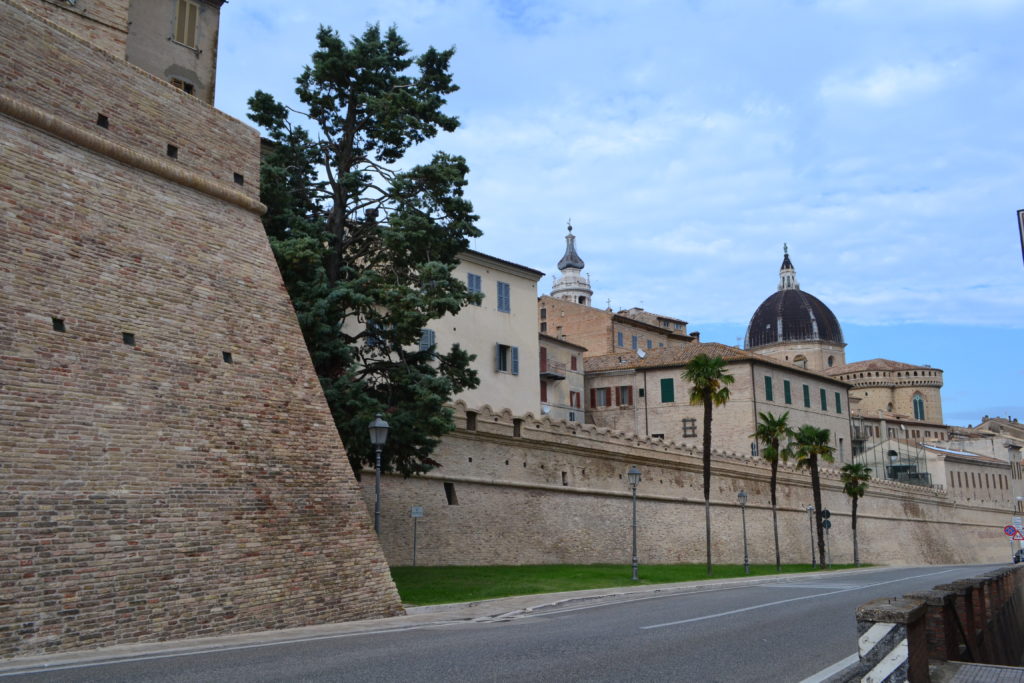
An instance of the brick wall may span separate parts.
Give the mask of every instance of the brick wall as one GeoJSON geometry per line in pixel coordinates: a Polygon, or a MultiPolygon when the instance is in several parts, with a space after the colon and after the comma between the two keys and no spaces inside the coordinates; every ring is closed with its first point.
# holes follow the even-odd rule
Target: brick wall
{"type": "Polygon", "coordinates": [[[252,188],[238,188],[212,170],[242,168],[255,180],[258,150],[254,131],[142,74],[0,0],[0,160],[0,288],[4,305],[0,307],[0,478],[0,656],[312,624],[395,614],[402,610],[261,226],[252,188]],[[184,169],[165,159],[153,132],[172,130],[186,111],[196,135],[195,163],[184,169]],[[84,114],[114,100],[101,86],[115,82],[119,112],[112,110],[110,131],[101,130],[84,114]],[[76,68],[96,89],[70,88],[76,68]],[[134,122],[120,129],[117,112],[134,122]]]}
{"type": "MultiPolygon", "coordinates": [[[[423,506],[425,515],[417,524],[417,564],[439,565],[630,562],[630,491],[624,474],[633,463],[640,467],[643,478],[638,490],[638,536],[641,563],[704,562],[704,516],[700,449],[675,441],[652,440],[597,427],[479,409],[473,430],[465,429],[465,405],[457,404],[457,431],[445,437],[436,456],[443,466],[419,478],[384,477],[382,499],[382,542],[390,564],[411,565],[412,531],[411,506],[423,506]]],[[[861,562],[883,564],[943,564],[1008,561],[1007,543],[1000,530],[1006,519],[1005,506],[956,503],[939,490],[874,480],[858,506],[858,537],[861,562]]],[[[751,562],[774,563],[768,465],[744,455],[714,451],[711,495],[714,562],[742,563],[742,526],[736,495],[742,487],[749,495],[746,514],[751,562]]],[[[812,502],[808,472],[783,464],[779,476],[779,526],[783,562],[810,562],[810,531],[806,506],[812,502]]],[[[823,503],[832,512],[831,553],[834,563],[853,563],[849,504],[836,468],[824,464],[821,473],[823,503]]],[[[373,476],[365,475],[362,482],[364,499],[373,504],[373,476]]]]}
{"type": "Polygon", "coordinates": [[[4,0],[16,4],[49,20],[80,37],[87,42],[119,58],[124,58],[128,29],[128,12],[130,0],[77,0],[73,5],[64,0],[4,0]]]}

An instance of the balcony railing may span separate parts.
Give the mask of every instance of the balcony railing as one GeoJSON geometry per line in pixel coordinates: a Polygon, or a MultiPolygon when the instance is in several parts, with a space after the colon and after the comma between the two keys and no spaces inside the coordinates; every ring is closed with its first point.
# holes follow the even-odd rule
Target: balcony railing
{"type": "Polygon", "coordinates": [[[540,374],[542,378],[556,380],[566,379],[566,370],[565,363],[548,359],[542,359],[540,366],[540,374]]]}

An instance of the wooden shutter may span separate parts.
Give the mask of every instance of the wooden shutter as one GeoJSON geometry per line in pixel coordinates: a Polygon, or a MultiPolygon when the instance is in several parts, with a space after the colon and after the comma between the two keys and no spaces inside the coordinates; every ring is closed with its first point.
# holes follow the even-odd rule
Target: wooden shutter
{"type": "Polygon", "coordinates": [[[518,347],[513,346],[511,349],[511,371],[513,375],[519,375],[519,366],[518,347]]]}
{"type": "Polygon", "coordinates": [[[633,405],[633,387],[628,385],[627,390],[627,400],[626,405],[633,405]]]}
{"type": "Polygon", "coordinates": [[[591,408],[597,407],[596,389],[592,388],[590,391],[590,402],[591,408]]]}

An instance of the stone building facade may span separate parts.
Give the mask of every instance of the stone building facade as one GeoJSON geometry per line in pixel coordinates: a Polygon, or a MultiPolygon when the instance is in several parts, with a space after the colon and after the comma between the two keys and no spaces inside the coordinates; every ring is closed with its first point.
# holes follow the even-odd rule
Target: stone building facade
{"type": "Polygon", "coordinates": [[[259,138],[256,131],[124,61],[128,0],[64,2],[0,0],[0,249],[5,255],[0,274],[0,424],[0,657],[107,645],[287,627],[398,614],[402,607],[352,474],[259,219],[259,138]]]}
{"type": "Polygon", "coordinates": [[[714,449],[736,453],[750,453],[759,413],[789,414],[789,424],[795,428],[807,424],[830,430],[837,462],[846,462],[850,456],[850,417],[847,402],[847,384],[823,374],[717,343],[691,343],[675,348],[656,349],[642,357],[626,353],[590,357],[586,361],[588,422],[617,431],[670,440],[700,448],[703,428],[703,407],[691,405],[689,399],[690,385],[681,378],[687,362],[700,353],[725,359],[727,372],[734,377],[729,402],[713,410],[712,443],[714,449]]]}
{"type": "Polygon", "coordinates": [[[585,422],[584,393],[585,389],[583,347],[565,341],[541,334],[539,338],[540,360],[540,414],[546,415],[553,420],[564,420],[568,422],[585,422]]]}

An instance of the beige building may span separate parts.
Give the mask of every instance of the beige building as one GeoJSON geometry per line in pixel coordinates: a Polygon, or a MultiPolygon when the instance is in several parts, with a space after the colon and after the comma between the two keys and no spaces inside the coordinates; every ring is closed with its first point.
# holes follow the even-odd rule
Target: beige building
{"type": "Polygon", "coordinates": [[[692,343],[680,346],[653,350],[642,357],[630,351],[586,358],[587,421],[614,430],[662,439],[697,448],[701,445],[703,407],[691,405],[689,399],[691,386],[681,378],[685,364],[701,353],[727,360],[727,371],[736,380],[729,387],[731,400],[713,411],[712,444],[715,450],[745,455],[754,453],[752,435],[755,431],[759,413],[768,412],[779,415],[788,411],[790,425],[796,428],[806,424],[830,430],[837,463],[850,459],[850,420],[847,402],[847,384],[821,373],[717,343],[692,343]]]}
{"type": "MultiPolygon", "coordinates": [[[[129,7],[128,37],[125,56],[126,60],[184,91],[210,104],[214,102],[220,9],[225,0],[133,0],[129,7]]],[[[78,0],[75,5],[86,5],[90,0],[78,0]]]]}
{"type": "Polygon", "coordinates": [[[585,348],[541,333],[539,337],[540,369],[540,414],[545,415],[554,420],[564,420],[570,422],[584,422],[584,359],[585,348]]]}
{"type": "Polygon", "coordinates": [[[540,361],[536,316],[537,282],[543,276],[542,272],[471,250],[461,253],[452,276],[465,282],[470,290],[482,292],[484,296],[481,305],[467,305],[454,316],[448,315],[432,322],[429,329],[424,330],[424,343],[436,343],[439,349],[446,350],[456,343],[477,357],[471,365],[479,375],[480,385],[456,396],[470,406],[488,405],[497,410],[506,408],[517,414],[536,413],[541,405],[539,385],[540,361]]]}
{"type": "Polygon", "coordinates": [[[926,455],[933,485],[945,488],[953,499],[970,503],[989,505],[1004,508],[1008,512],[1015,508],[1014,493],[1011,478],[1011,465],[1004,460],[970,452],[926,444],[922,446],[926,455]]]}
{"type": "Polygon", "coordinates": [[[826,370],[827,374],[852,384],[851,395],[857,399],[857,412],[867,418],[883,413],[887,413],[924,424],[942,425],[943,419],[940,389],[943,385],[943,371],[927,365],[914,365],[886,359],[874,359],[831,367],[826,370]]]}

